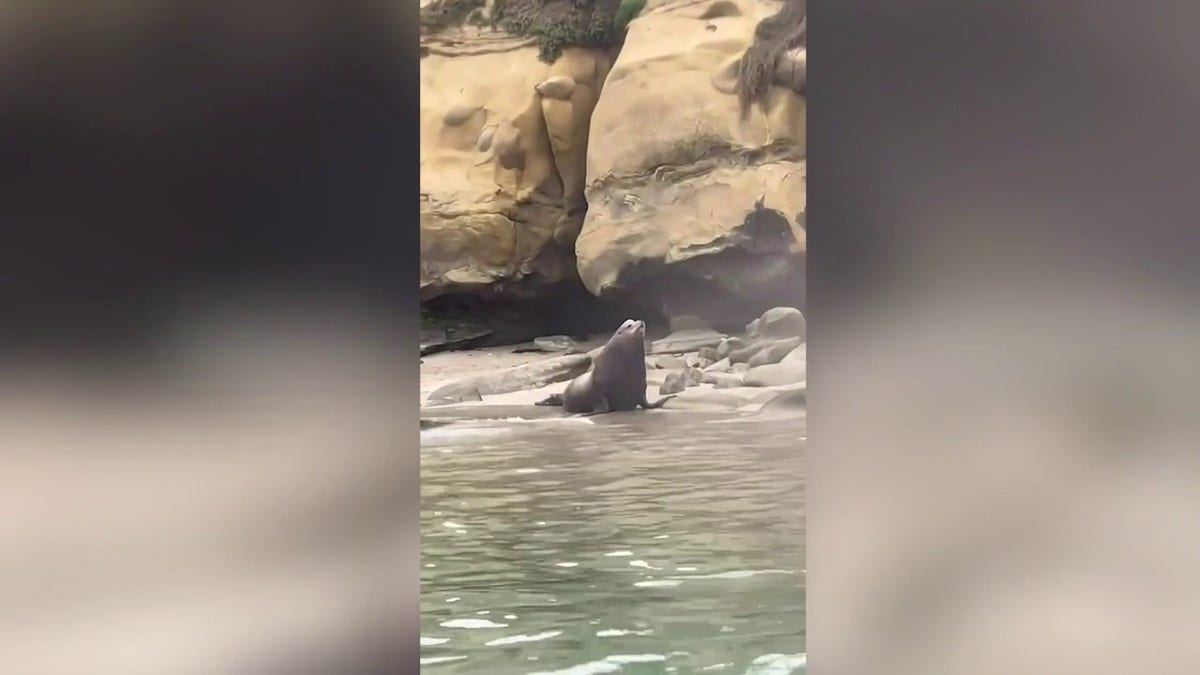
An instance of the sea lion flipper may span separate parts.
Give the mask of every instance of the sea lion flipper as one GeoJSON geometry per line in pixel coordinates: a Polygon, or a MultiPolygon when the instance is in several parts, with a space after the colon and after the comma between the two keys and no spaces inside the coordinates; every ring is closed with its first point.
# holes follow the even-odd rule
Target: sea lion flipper
{"type": "Polygon", "coordinates": [[[644,396],[641,404],[644,409],[654,409],[662,407],[667,401],[675,397],[675,395],[673,394],[662,397],[654,403],[649,403],[644,396]]]}
{"type": "Polygon", "coordinates": [[[606,397],[601,394],[597,394],[596,399],[594,403],[592,413],[606,413],[610,411],[609,404],[606,397]]]}
{"type": "Polygon", "coordinates": [[[563,394],[553,394],[545,399],[534,404],[536,406],[555,406],[560,407],[564,405],[563,400],[563,394]]]}

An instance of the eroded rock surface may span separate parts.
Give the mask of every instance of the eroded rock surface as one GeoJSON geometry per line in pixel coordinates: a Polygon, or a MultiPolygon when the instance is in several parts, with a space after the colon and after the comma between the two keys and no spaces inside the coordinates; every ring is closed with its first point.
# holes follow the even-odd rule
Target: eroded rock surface
{"type": "Polygon", "coordinates": [[[571,249],[585,210],[584,187],[590,117],[613,59],[605,50],[570,48],[552,65],[540,61],[535,43],[485,29],[469,28],[422,38],[421,87],[421,293],[424,300],[446,292],[476,292],[535,295],[548,286],[577,280],[571,249]]]}
{"type": "Polygon", "coordinates": [[[421,36],[421,293],[424,301],[446,293],[469,293],[484,297],[541,297],[554,285],[582,283],[594,295],[624,294],[651,299],[676,329],[710,327],[738,331],[747,320],[770,305],[804,306],[806,178],[806,47],[793,36],[803,33],[804,0],[650,0],[630,25],[620,48],[567,47],[551,65],[540,59],[537,42],[476,23],[421,36]],[[790,34],[786,44],[763,36],[790,34]]]}
{"type": "MultiPolygon", "coordinates": [[[[620,55],[613,64],[591,120],[592,143],[587,155],[587,215],[575,247],[581,280],[596,295],[616,289],[641,289],[658,294],[673,314],[724,314],[757,310],[746,299],[777,298],[781,304],[803,304],[805,180],[805,101],[793,67],[773,79],[764,99],[744,121],[740,115],[736,79],[741,58],[753,42],[757,24],[780,9],[780,3],[755,0],[663,0],[651,3],[631,25],[620,55]]],[[[802,49],[781,60],[801,60],[802,49]]]]}

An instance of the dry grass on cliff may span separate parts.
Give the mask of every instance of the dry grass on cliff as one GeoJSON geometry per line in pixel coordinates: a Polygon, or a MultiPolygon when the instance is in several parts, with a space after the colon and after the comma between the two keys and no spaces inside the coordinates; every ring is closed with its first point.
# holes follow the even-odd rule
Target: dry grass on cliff
{"type": "Polygon", "coordinates": [[[784,52],[804,45],[806,40],[806,0],[786,0],[779,12],[762,20],[756,28],[754,41],[742,57],[738,70],[737,89],[741,118],[746,119],[753,104],[765,104],[767,94],[780,57],[784,52]]]}

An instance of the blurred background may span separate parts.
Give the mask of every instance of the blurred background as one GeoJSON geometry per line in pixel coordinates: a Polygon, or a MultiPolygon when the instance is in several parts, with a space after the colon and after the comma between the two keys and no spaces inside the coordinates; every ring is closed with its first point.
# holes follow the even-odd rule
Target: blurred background
{"type": "Polygon", "coordinates": [[[1132,667],[1154,673],[1196,672],[1200,657],[1189,627],[1200,617],[1197,426],[1194,410],[1198,337],[1195,203],[1200,90],[1191,74],[1197,55],[1195,5],[1158,2],[1153,10],[1114,2],[969,3],[933,1],[812,3],[809,138],[810,187],[808,624],[810,667],[815,673],[1116,673],[1132,667]]]}
{"type": "Polygon", "coordinates": [[[3,226],[0,342],[0,663],[8,673],[307,673],[394,672],[416,654],[417,550],[411,509],[417,499],[415,287],[417,236],[405,228],[404,184],[416,185],[415,117],[416,25],[396,3],[143,0],[85,3],[18,0],[0,6],[0,219],[3,226]]]}

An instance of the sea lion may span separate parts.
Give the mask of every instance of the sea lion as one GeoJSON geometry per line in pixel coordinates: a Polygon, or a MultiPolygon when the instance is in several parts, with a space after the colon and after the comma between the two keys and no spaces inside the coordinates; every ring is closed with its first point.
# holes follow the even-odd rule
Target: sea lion
{"type": "Polygon", "coordinates": [[[627,319],[593,358],[591,369],[570,382],[561,396],[552,396],[537,405],[561,405],[567,413],[599,413],[634,410],[639,407],[651,409],[660,407],[673,396],[664,397],[651,404],[646,399],[647,381],[645,359],[645,324],[642,320],[627,319]]]}

